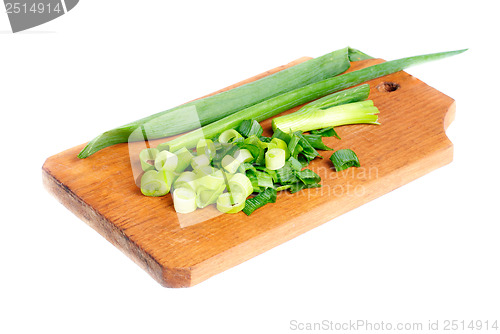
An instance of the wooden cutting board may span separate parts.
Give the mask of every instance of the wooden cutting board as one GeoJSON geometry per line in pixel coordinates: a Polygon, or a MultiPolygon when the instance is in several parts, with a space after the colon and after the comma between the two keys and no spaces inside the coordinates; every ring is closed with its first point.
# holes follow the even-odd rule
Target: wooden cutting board
{"type": "MultiPolygon", "coordinates": [[[[371,88],[370,97],[380,110],[379,125],[351,125],[336,128],[342,139],[324,138],[327,145],[336,149],[351,148],[357,153],[362,167],[349,169],[339,173],[331,169],[330,151],[319,151],[325,159],[315,159],[310,166],[322,179],[322,187],[303,191],[292,195],[286,192],[279,194],[277,202],[261,208],[248,217],[244,213],[219,215],[210,219],[214,209],[196,210],[208,220],[194,225],[187,224],[183,216],[175,213],[170,195],[159,198],[144,197],[135,183],[133,170],[137,170],[138,162],[136,153],[129,157],[129,150],[137,153],[138,147],[121,144],[109,147],[84,160],[77,159],[77,154],[85,145],[78,146],[48,158],[43,166],[43,182],[47,189],[65,206],[126,254],[162,285],[168,287],[189,287],[266,251],[367,202],[372,200],[452,161],[453,148],[444,131],[454,118],[455,101],[403,71],[367,82],[371,88]]],[[[308,59],[302,58],[293,62],[239,83],[227,89],[252,81],[308,59]]],[[[351,63],[351,71],[382,62],[379,58],[351,63]]],[[[270,135],[271,121],[261,122],[266,135],[270,135]]],[[[166,140],[150,141],[152,147],[166,140]]]]}

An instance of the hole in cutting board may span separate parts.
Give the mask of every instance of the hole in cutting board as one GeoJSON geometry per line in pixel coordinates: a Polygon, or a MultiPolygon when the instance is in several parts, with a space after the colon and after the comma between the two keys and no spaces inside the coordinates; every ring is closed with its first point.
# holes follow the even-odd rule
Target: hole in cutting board
{"type": "Polygon", "coordinates": [[[376,88],[381,92],[392,92],[397,90],[401,87],[400,86],[398,83],[392,82],[382,82],[384,83],[380,83],[376,88]]]}

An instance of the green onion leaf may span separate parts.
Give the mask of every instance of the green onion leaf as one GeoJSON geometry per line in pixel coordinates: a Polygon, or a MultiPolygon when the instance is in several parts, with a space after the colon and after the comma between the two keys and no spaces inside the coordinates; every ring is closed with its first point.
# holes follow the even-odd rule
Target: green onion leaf
{"type": "Polygon", "coordinates": [[[250,198],[245,201],[245,207],[243,208],[243,212],[248,215],[249,215],[257,209],[269,203],[276,203],[277,191],[273,188],[266,188],[266,189],[254,197],[250,198]]]}
{"type": "Polygon", "coordinates": [[[252,184],[253,192],[259,193],[262,190],[260,186],[259,188],[258,181],[256,174],[250,173],[246,175],[248,177],[252,184]]]}
{"type": "Polygon", "coordinates": [[[245,163],[241,164],[238,170],[239,172],[245,174],[248,170],[251,173],[256,173],[256,168],[250,163],[245,163]]]}
{"type": "Polygon", "coordinates": [[[282,131],[278,128],[275,128],[273,132],[272,138],[278,138],[282,140],[288,144],[289,143],[291,138],[291,134],[286,133],[282,131]]]}
{"type": "Polygon", "coordinates": [[[319,135],[323,137],[337,137],[335,138],[341,139],[339,135],[338,135],[333,127],[327,127],[322,129],[316,130],[311,130],[310,133],[314,135],[319,135]]]}
{"type": "Polygon", "coordinates": [[[321,178],[318,174],[309,169],[304,169],[304,170],[296,172],[297,177],[305,184],[308,185],[320,182],[321,178]]]}
{"type": "Polygon", "coordinates": [[[322,136],[321,135],[317,135],[311,134],[310,135],[304,134],[303,136],[312,147],[316,149],[327,150],[333,150],[333,149],[325,145],[322,140],[322,136]]]}
{"type": "Polygon", "coordinates": [[[333,153],[330,158],[337,172],[341,171],[350,167],[360,167],[360,164],[357,156],[352,150],[348,149],[342,149],[333,153]]]}
{"type": "Polygon", "coordinates": [[[317,188],[322,186],[318,183],[305,184],[303,183],[293,183],[295,184],[291,184],[290,191],[291,193],[295,193],[301,190],[311,188],[317,188]]]}
{"type": "Polygon", "coordinates": [[[254,135],[258,137],[263,133],[263,130],[260,124],[255,120],[243,120],[237,129],[239,133],[240,133],[245,137],[249,137],[254,135]]]}
{"type": "Polygon", "coordinates": [[[299,138],[299,143],[303,150],[299,153],[302,154],[309,161],[313,160],[316,157],[321,157],[317,151],[314,148],[306,139],[303,134],[299,131],[298,131],[293,134],[299,138]]]}
{"type": "Polygon", "coordinates": [[[299,160],[293,157],[290,157],[288,160],[289,163],[292,169],[296,171],[300,171],[303,167],[303,166],[299,160]]]}
{"type": "Polygon", "coordinates": [[[302,147],[299,145],[300,139],[301,138],[297,136],[296,133],[292,133],[294,134],[291,134],[290,139],[288,143],[288,148],[292,157],[297,157],[300,152],[302,151],[302,147]]]}
{"type": "Polygon", "coordinates": [[[274,186],[272,176],[266,172],[258,171],[256,174],[259,187],[268,188],[268,187],[272,188],[274,186]]]}
{"type": "Polygon", "coordinates": [[[291,166],[291,164],[287,162],[283,167],[277,170],[276,171],[277,178],[279,183],[283,184],[281,185],[292,184],[298,182],[299,182],[299,180],[296,175],[294,170],[291,166]]]}
{"type": "Polygon", "coordinates": [[[271,142],[272,138],[264,136],[260,136],[259,139],[260,141],[264,143],[268,143],[271,142]]]}

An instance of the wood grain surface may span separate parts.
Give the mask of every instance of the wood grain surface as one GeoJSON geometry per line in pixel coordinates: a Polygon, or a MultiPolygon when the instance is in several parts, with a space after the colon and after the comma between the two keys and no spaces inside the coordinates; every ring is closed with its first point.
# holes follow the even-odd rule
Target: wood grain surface
{"type": "MultiPolygon", "coordinates": [[[[137,155],[131,154],[140,150],[140,144],[121,144],[109,147],[81,161],[76,155],[85,145],[75,147],[48,158],[42,168],[43,182],[47,189],[65,206],[127,255],[161,284],[168,287],[189,287],[266,251],[452,161],[453,148],[444,131],[454,118],[455,106],[454,100],[403,71],[368,82],[371,88],[370,97],[380,111],[379,120],[381,125],[354,125],[338,127],[337,131],[342,139],[324,138],[325,144],[336,149],[349,148],[356,152],[361,163],[361,168],[353,168],[337,173],[332,170],[329,158],[331,151],[319,151],[325,159],[315,159],[309,167],[322,177],[322,187],[302,191],[292,195],[286,192],[279,193],[277,202],[256,211],[249,217],[242,213],[215,215],[215,209],[196,210],[198,217],[203,216],[202,222],[192,225],[174,211],[170,194],[160,198],[144,197],[135,183],[134,174],[138,167],[137,155]]],[[[232,88],[308,59],[304,58],[226,88],[232,88]]],[[[379,59],[353,62],[350,71],[384,61],[379,59]]],[[[261,123],[267,136],[271,134],[271,119],[261,123]]],[[[156,140],[149,143],[153,147],[166,140],[156,140]]]]}

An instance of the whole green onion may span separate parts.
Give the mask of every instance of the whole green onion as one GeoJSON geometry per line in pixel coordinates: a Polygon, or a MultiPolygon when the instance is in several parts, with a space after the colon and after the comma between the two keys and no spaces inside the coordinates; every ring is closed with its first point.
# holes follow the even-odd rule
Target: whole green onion
{"type": "MultiPolygon", "coordinates": [[[[158,146],[159,150],[169,149],[174,150],[183,147],[193,148],[200,138],[211,138],[228,129],[235,128],[245,119],[254,119],[257,121],[261,121],[271,117],[281,112],[318,98],[326,95],[358,84],[363,82],[399,71],[411,66],[452,56],[466,51],[466,49],[461,50],[445,52],[409,57],[386,62],[317,82],[274,97],[245,109],[239,111],[203,127],[185,134],[158,146]]],[[[340,95],[345,94],[346,98],[353,94],[359,94],[355,87],[354,90],[349,90],[345,92],[339,92],[340,95]]]]}
{"type": "Polygon", "coordinates": [[[309,60],[260,79],[218,94],[194,101],[185,104],[141,119],[136,121],[105,132],[90,141],[78,155],[79,158],[85,158],[104,148],[115,144],[166,137],[185,132],[211,123],[235,112],[249,107],[270,98],[309,84],[323,80],[341,73],[348,69],[350,65],[349,58],[349,48],[343,48],[320,57],[309,60]],[[199,118],[186,117],[187,112],[195,110],[199,118]]]}

